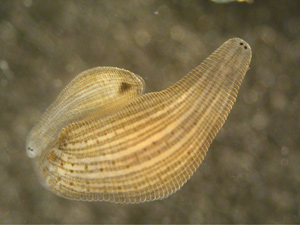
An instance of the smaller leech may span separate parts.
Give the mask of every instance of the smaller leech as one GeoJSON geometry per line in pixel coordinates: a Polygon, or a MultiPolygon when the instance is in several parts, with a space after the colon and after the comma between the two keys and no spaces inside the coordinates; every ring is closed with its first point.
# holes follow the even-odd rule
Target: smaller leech
{"type": "Polygon", "coordinates": [[[202,162],[210,144],[225,121],[236,99],[238,90],[251,61],[251,48],[246,42],[238,38],[232,38],[223,44],[202,63],[191,71],[174,85],[162,91],[144,94],[145,82],[141,77],[127,70],[109,67],[99,67],[83,72],[73,79],[49,107],[28,135],[26,146],[28,156],[32,158],[42,184],[56,194],[69,199],[93,201],[107,201],[125,203],[137,203],[165,198],[178,190],[192,175],[202,162]]]}

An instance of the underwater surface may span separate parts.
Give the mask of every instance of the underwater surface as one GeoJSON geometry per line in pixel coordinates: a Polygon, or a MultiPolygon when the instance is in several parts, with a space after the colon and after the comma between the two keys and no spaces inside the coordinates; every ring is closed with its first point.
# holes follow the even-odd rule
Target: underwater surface
{"type": "Polygon", "coordinates": [[[0,7],[0,212],[0,223],[298,223],[300,219],[300,38],[300,2],[291,0],[238,2],[222,4],[207,0],[161,1],[150,0],[72,1],[0,0],[0,7]],[[204,161],[188,182],[178,191],[166,199],[138,204],[118,204],[106,202],[84,202],[68,200],[57,196],[40,185],[38,177],[33,168],[32,160],[26,155],[25,144],[27,135],[44,111],[54,100],[63,88],[80,72],[98,66],[111,66],[127,69],[143,77],[146,82],[146,92],[160,91],[175,83],[193,68],[198,65],[225,41],[234,37],[242,38],[251,45],[253,55],[249,70],[244,78],[235,104],[227,120],[210,147],[204,161]]]}

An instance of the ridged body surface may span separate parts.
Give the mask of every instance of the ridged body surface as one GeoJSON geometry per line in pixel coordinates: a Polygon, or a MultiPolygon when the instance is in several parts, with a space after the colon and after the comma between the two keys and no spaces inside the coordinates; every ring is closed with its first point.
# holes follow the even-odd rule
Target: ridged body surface
{"type": "MultiPolygon", "coordinates": [[[[200,165],[212,141],[224,123],[237,97],[237,93],[251,60],[251,50],[249,45],[241,39],[235,38],[227,41],[202,63],[174,85],[160,92],[151,93],[140,96],[142,87],[136,91],[134,97],[130,95],[129,100],[114,101],[110,99],[107,104],[112,106],[105,114],[101,113],[95,99],[81,98],[80,102],[91,106],[92,112],[84,113],[80,117],[74,116],[71,122],[65,122],[60,126],[55,128],[52,136],[56,137],[50,141],[45,139],[42,150],[36,150],[34,146],[41,146],[35,143],[44,138],[40,135],[36,140],[37,130],[51,130],[51,123],[43,126],[44,122],[37,123],[38,128],[34,128],[28,139],[28,152],[34,157],[44,183],[52,191],[58,195],[71,199],[92,201],[97,200],[126,203],[136,203],[165,198],[180,188],[190,177],[200,165]],[[33,154],[29,152],[39,151],[41,154],[33,154]],[[115,103],[120,103],[120,109],[115,103]]],[[[80,114],[82,106],[69,103],[68,98],[77,99],[78,95],[74,96],[73,92],[68,92],[66,87],[63,101],[58,98],[45,118],[50,118],[63,107],[69,106],[65,113],[69,113],[70,109],[80,114]]],[[[121,87],[123,81],[115,86],[120,96],[138,85],[144,85],[138,76],[134,83],[121,87]]],[[[85,89],[77,79],[78,85],[77,89],[85,89]]],[[[58,125],[61,117],[56,118],[58,125]]]]}

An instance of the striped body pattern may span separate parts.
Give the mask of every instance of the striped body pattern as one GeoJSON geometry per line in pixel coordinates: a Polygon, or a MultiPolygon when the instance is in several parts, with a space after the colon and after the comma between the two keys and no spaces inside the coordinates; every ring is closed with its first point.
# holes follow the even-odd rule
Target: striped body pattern
{"type": "Polygon", "coordinates": [[[238,38],[233,38],[224,43],[201,64],[172,86],[162,91],[142,95],[144,88],[144,82],[141,77],[123,69],[104,67],[89,70],[78,75],[63,91],[52,105],[47,109],[42,118],[32,130],[27,139],[27,155],[34,159],[36,169],[44,185],[57,195],[70,199],[93,201],[106,201],[122,203],[138,203],[165,198],[176,191],[187,181],[200,165],[212,141],[224,123],[236,99],[239,88],[251,61],[251,50],[249,45],[244,41],[238,38]]]}

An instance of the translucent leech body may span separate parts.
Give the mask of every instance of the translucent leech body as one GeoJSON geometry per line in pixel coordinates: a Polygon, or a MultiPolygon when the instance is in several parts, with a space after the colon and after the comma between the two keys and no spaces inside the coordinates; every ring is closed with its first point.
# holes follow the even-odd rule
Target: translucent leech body
{"type": "Polygon", "coordinates": [[[246,42],[238,38],[234,38],[227,41],[202,63],[174,85],[162,91],[141,95],[144,89],[144,83],[141,78],[125,70],[114,68],[100,68],[92,69],[77,76],[64,90],[58,98],[48,109],[40,121],[32,130],[27,139],[27,154],[34,159],[36,168],[45,186],[58,195],[69,199],[94,201],[99,200],[126,203],[136,203],[165,198],[179,189],[190,177],[200,165],[212,141],[224,123],[236,99],[237,93],[251,60],[251,49],[246,42]],[[84,73],[94,79],[81,79],[84,73]],[[94,85],[97,79],[99,84],[104,80],[105,85],[94,85]],[[104,99],[99,100],[100,94],[104,99]],[[93,93],[96,97],[90,97],[93,93]]]}

